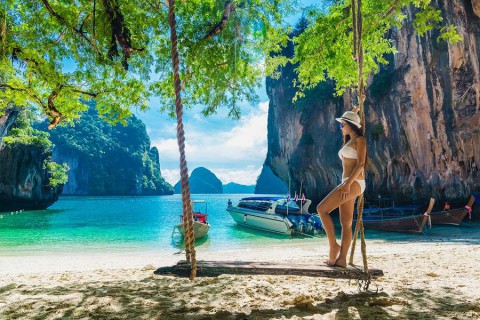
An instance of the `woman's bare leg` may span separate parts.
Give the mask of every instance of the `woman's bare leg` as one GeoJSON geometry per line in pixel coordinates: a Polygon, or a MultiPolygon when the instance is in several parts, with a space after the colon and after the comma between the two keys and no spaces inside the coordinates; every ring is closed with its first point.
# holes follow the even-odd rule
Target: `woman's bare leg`
{"type": "MultiPolygon", "coordinates": [[[[335,264],[340,254],[341,248],[338,244],[336,240],[334,227],[333,222],[330,216],[330,212],[336,208],[349,201],[353,201],[354,202],[360,191],[359,187],[357,182],[358,190],[352,190],[355,183],[351,186],[349,198],[348,196],[345,200],[341,198],[341,186],[337,186],[332,192],[325,197],[317,207],[317,211],[321,219],[323,228],[326,232],[329,243],[329,257],[328,264],[333,265],[335,264]]],[[[353,210],[352,213],[353,216],[353,210]]]]}
{"type": "Polygon", "coordinates": [[[346,258],[352,239],[352,228],[353,214],[355,202],[355,198],[342,204],[339,208],[340,216],[340,220],[342,228],[342,233],[340,251],[335,263],[335,266],[346,267],[347,263],[346,262],[346,258]]]}

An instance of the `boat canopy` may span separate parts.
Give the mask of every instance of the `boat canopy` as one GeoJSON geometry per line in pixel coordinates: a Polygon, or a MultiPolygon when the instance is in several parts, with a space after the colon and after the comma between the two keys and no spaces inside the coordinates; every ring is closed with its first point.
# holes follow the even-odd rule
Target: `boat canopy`
{"type": "Polygon", "coordinates": [[[239,201],[275,201],[283,199],[285,199],[285,197],[275,196],[267,196],[265,197],[251,197],[243,198],[239,201]]]}

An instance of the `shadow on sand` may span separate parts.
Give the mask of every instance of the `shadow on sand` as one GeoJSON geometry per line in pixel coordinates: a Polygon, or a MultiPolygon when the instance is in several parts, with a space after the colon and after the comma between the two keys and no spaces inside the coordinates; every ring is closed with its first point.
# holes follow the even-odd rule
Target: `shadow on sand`
{"type": "MultiPolygon", "coordinates": [[[[254,288],[250,277],[226,277],[197,279],[193,282],[183,279],[168,277],[147,276],[140,280],[94,281],[79,281],[74,277],[67,280],[65,284],[53,286],[23,285],[9,284],[0,288],[0,318],[28,318],[45,319],[49,318],[138,319],[295,319],[303,318],[318,319],[325,317],[337,319],[435,319],[439,318],[472,319],[480,315],[480,304],[466,301],[453,288],[445,288],[434,294],[430,291],[403,287],[393,295],[383,292],[377,294],[367,293],[347,294],[339,290],[327,290],[314,285],[304,291],[312,295],[301,295],[298,290],[305,287],[307,278],[294,279],[269,277],[261,278],[254,288]],[[290,291],[280,295],[274,290],[279,284],[290,291]]],[[[57,281],[63,281],[60,276],[57,281]]]]}

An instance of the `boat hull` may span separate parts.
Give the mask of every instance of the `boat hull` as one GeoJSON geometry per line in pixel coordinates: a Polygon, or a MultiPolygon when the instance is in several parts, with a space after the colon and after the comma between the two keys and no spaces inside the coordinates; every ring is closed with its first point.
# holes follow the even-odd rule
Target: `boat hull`
{"type": "MultiPolygon", "coordinates": [[[[194,232],[194,238],[197,239],[204,237],[208,232],[211,225],[207,223],[203,223],[195,221],[193,222],[194,232]]],[[[176,227],[182,236],[186,236],[185,235],[183,224],[178,224],[176,227]]]]}
{"type": "Polygon", "coordinates": [[[454,225],[458,226],[463,220],[468,213],[468,210],[465,208],[461,208],[457,209],[449,210],[447,211],[433,212],[430,214],[432,223],[433,225],[437,224],[454,225]]]}
{"type": "Polygon", "coordinates": [[[425,225],[428,219],[428,215],[421,215],[409,216],[405,217],[385,218],[380,216],[376,217],[368,216],[370,217],[364,217],[363,222],[364,228],[379,230],[384,231],[400,232],[407,233],[422,233],[425,225]]]}
{"type": "Polygon", "coordinates": [[[292,235],[292,223],[287,219],[281,215],[275,214],[271,214],[256,212],[255,211],[243,208],[241,210],[235,207],[228,207],[227,210],[236,223],[240,225],[261,230],[282,234],[288,235],[292,235]]]}

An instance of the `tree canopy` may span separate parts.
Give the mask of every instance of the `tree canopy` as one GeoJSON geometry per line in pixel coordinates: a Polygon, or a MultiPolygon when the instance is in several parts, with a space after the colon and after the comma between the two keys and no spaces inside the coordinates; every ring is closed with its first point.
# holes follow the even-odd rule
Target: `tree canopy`
{"type": "MultiPolygon", "coordinates": [[[[131,114],[131,108],[148,108],[148,99],[153,95],[161,98],[161,109],[173,115],[174,105],[173,79],[170,54],[170,43],[166,4],[158,0],[123,1],[119,0],[36,1],[30,0],[4,0],[0,13],[0,110],[10,103],[39,108],[49,117],[51,129],[62,121],[70,123],[88,109],[84,102],[94,98],[99,115],[113,122],[123,119],[131,114]]],[[[291,12],[296,2],[280,0],[231,0],[227,1],[205,0],[178,1],[176,8],[181,62],[182,93],[186,107],[202,105],[204,115],[214,114],[219,107],[228,107],[233,118],[241,116],[236,101],[245,100],[252,103],[257,100],[255,88],[259,86],[263,75],[264,57],[271,51],[279,51],[288,39],[288,32],[281,19],[291,12]]]]}
{"type": "MultiPolygon", "coordinates": [[[[151,96],[161,97],[161,110],[174,114],[173,74],[170,59],[170,46],[167,5],[159,0],[122,1],[118,0],[39,1],[27,0],[4,0],[0,13],[0,111],[10,103],[40,108],[50,119],[52,128],[62,121],[70,123],[89,108],[82,102],[94,99],[100,115],[113,122],[120,121],[131,114],[131,108],[147,109],[151,96]]],[[[205,116],[215,113],[219,107],[229,108],[231,117],[238,118],[241,113],[236,101],[256,102],[257,98],[255,91],[265,74],[274,75],[277,68],[289,62],[297,64],[299,97],[303,90],[314,86],[328,77],[335,80],[339,95],[357,80],[356,62],[352,57],[353,38],[351,0],[325,1],[319,6],[310,8],[305,17],[308,22],[304,31],[293,38],[296,45],[294,57],[290,59],[278,54],[289,39],[289,31],[283,20],[299,6],[296,2],[277,0],[191,0],[177,2],[176,8],[183,100],[186,107],[201,105],[205,116]]],[[[395,53],[396,49],[386,35],[391,28],[398,28],[406,18],[406,9],[409,5],[414,10],[416,31],[421,35],[436,27],[440,29],[442,38],[455,42],[462,39],[456,34],[455,26],[442,24],[441,12],[431,6],[431,0],[362,0],[365,77],[387,62],[384,54],[395,53]]]]}
{"type": "MultiPolygon", "coordinates": [[[[295,84],[299,90],[296,97],[303,97],[303,90],[314,87],[320,82],[328,78],[334,80],[336,84],[337,94],[341,95],[348,88],[357,86],[358,76],[358,67],[355,59],[353,22],[354,16],[351,9],[354,1],[350,0],[331,1],[327,9],[319,9],[311,8],[305,17],[304,28],[303,32],[293,38],[295,45],[295,55],[289,61],[297,65],[298,80],[295,84]]],[[[456,32],[456,26],[444,24],[441,11],[433,7],[430,0],[387,0],[383,1],[369,0],[361,0],[361,9],[363,24],[362,32],[363,54],[363,77],[365,82],[368,75],[379,71],[380,66],[388,63],[385,55],[398,52],[388,36],[388,31],[394,28],[400,28],[407,18],[407,11],[411,10],[414,16],[414,27],[418,35],[422,36],[433,29],[439,29],[440,33],[439,39],[454,42],[463,40],[456,32]]]]}

